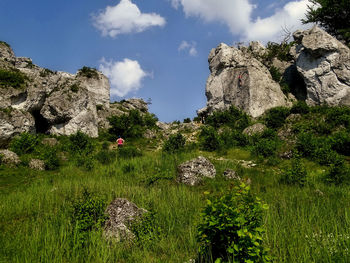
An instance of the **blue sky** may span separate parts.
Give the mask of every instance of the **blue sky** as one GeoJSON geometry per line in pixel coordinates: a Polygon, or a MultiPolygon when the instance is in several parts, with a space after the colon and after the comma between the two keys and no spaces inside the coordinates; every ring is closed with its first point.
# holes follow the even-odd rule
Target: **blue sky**
{"type": "Polygon", "coordinates": [[[292,31],[300,28],[300,18],[304,16],[308,0],[284,0],[275,1],[269,0],[97,0],[63,0],[59,1],[37,0],[0,0],[0,40],[5,41],[11,45],[16,55],[30,57],[36,65],[54,70],[74,73],[84,66],[94,67],[102,71],[111,79],[111,101],[117,101],[124,98],[139,97],[153,100],[149,110],[156,114],[160,120],[169,122],[195,116],[198,109],[206,105],[205,86],[209,72],[207,58],[210,50],[222,42],[232,45],[238,42],[248,42],[252,40],[259,40],[265,43],[269,40],[278,41],[282,39],[282,27],[286,27],[292,31]]]}

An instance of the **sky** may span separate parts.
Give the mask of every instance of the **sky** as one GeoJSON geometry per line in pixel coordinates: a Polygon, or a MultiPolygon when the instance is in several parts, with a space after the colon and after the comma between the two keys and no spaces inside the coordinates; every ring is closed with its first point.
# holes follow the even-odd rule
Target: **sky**
{"type": "Polygon", "coordinates": [[[95,68],[102,72],[109,78],[111,86],[111,102],[129,98],[142,98],[151,102],[149,109],[162,121],[168,122],[196,117],[196,111],[206,105],[205,89],[206,81],[210,73],[207,60],[210,50],[223,42],[229,45],[257,40],[265,44],[269,41],[280,42],[283,38],[283,27],[292,32],[303,27],[300,20],[306,15],[308,0],[182,0],[72,0],[51,1],[45,0],[0,0],[0,40],[9,43],[17,56],[30,57],[36,65],[54,70],[75,73],[84,66],[95,68]]]}

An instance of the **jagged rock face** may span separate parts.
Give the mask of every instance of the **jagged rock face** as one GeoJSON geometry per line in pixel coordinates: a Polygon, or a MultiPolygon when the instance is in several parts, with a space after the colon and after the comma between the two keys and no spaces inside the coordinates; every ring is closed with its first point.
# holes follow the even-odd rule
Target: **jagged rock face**
{"type": "Polygon", "coordinates": [[[251,49],[258,55],[264,53],[262,46],[255,43],[251,48],[239,49],[234,47],[230,47],[222,43],[216,49],[212,49],[208,58],[211,74],[207,80],[206,89],[206,95],[208,100],[206,108],[198,111],[198,115],[205,115],[217,110],[224,110],[233,105],[245,111],[253,117],[257,117],[261,115],[268,109],[279,106],[286,106],[290,104],[281,90],[279,84],[273,80],[269,71],[261,62],[254,58],[254,54],[251,49]]]}
{"type": "Polygon", "coordinates": [[[298,45],[290,53],[295,57],[297,69],[305,81],[307,92],[306,102],[310,105],[326,104],[331,106],[344,105],[350,105],[350,49],[323,30],[315,26],[311,29],[303,31],[296,31],[293,36],[298,45]]]}
{"type": "Polygon", "coordinates": [[[35,132],[35,123],[34,119],[30,113],[14,109],[10,109],[7,111],[0,109],[0,147],[6,146],[8,143],[14,136],[24,132],[35,132]]]}
{"type": "Polygon", "coordinates": [[[98,106],[108,110],[110,106],[110,88],[108,78],[98,71],[94,72],[93,77],[87,75],[80,72],[76,74],[71,74],[63,72],[54,72],[50,70],[38,67],[32,63],[31,59],[20,57],[16,58],[11,48],[0,41],[0,69],[3,69],[22,73],[26,79],[24,85],[20,87],[0,86],[0,108],[4,112],[13,112],[18,115],[16,118],[4,117],[0,114],[0,144],[6,141],[14,135],[25,131],[34,132],[36,131],[59,135],[69,135],[75,133],[79,130],[92,137],[98,137],[98,132],[99,119],[97,112],[98,106]],[[23,124],[22,127],[17,124],[23,124]]]}

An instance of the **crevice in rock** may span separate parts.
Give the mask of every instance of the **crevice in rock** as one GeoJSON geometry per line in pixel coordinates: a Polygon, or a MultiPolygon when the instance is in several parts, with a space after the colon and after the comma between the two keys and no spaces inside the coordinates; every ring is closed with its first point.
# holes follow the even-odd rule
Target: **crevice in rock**
{"type": "Polygon", "coordinates": [[[35,121],[35,125],[36,133],[40,133],[44,134],[48,133],[50,126],[47,120],[41,115],[40,110],[33,110],[31,113],[35,121]]]}
{"type": "Polygon", "coordinates": [[[305,82],[303,78],[299,73],[295,65],[292,65],[286,69],[283,76],[283,80],[288,84],[290,91],[295,97],[298,101],[299,100],[305,101],[307,97],[307,90],[305,82]]]}
{"type": "Polygon", "coordinates": [[[27,95],[28,97],[27,91],[24,92],[19,94],[11,97],[11,105],[15,106],[20,104],[26,101],[27,99],[27,95]]]}

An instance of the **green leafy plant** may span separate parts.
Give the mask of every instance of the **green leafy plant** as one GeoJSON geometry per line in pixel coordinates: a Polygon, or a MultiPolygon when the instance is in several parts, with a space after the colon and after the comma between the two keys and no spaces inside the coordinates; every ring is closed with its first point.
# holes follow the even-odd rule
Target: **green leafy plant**
{"type": "Polygon", "coordinates": [[[284,107],[276,107],[267,111],[267,112],[265,115],[265,122],[267,126],[267,127],[275,129],[277,129],[283,126],[285,122],[286,117],[289,115],[290,111],[288,108],[284,107]]]}
{"type": "Polygon", "coordinates": [[[80,198],[72,203],[71,216],[71,222],[73,227],[74,233],[74,244],[80,246],[84,246],[88,241],[89,232],[95,230],[99,230],[103,226],[105,221],[108,219],[104,212],[105,210],[106,204],[105,200],[98,197],[92,195],[92,193],[85,189],[80,197],[80,198]]]}
{"type": "Polygon", "coordinates": [[[48,147],[44,147],[43,150],[40,155],[40,158],[44,161],[46,169],[49,170],[55,170],[59,168],[60,163],[59,159],[57,155],[57,149],[55,148],[48,147]]]}
{"type": "Polygon", "coordinates": [[[184,150],[185,148],[186,139],[185,138],[181,133],[177,133],[177,134],[170,135],[168,139],[164,144],[163,149],[163,151],[168,153],[172,153],[184,150]]]}
{"type": "Polygon", "coordinates": [[[219,150],[221,146],[220,142],[219,137],[215,129],[216,128],[214,128],[210,126],[203,126],[199,135],[199,142],[201,149],[208,151],[212,151],[219,150]]]}
{"type": "Polygon", "coordinates": [[[83,68],[79,69],[78,74],[78,75],[83,76],[89,78],[96,78],[94,79],[98,78],[98,73],[96,69],[94,68],[92,68],[84,66],[83,68]]]}
{"type": "Polygon", "coordinates": [[[191,119],[189,118],[185,118],[183,122],[186,123],[191,123],[191,119]]]}
{"type": "Polygon", "coordinates": [[[5,88],[10,87],[18,89],[22,88],[25,85],[27,78],[25,75],[18,70],[11,70],[0,69],[0,88],[5,88]]]}
{"type": "Polygon", "coordinates": [[[13,139],[10,144],[10,149],[19,155],[21,155],[33,152],[39,143],[39,139],[36,134],[26,133],[27,132],[23,133],[13,139]]]}
{"type": "Polygon", "coordinates": [[[279,143],[275,140],[267,138],[261,138],[263,139],[259,139],[254,145],[251,152],[257,156],[267,157],[271,157],[275,155],[277,150],[278,144],[279,143]]]}
{"type": "Polygon", "coordinates": [[[292,109],[291,107],[290,113],[297,114],[305,114],[309,113],[310,109],[310,108],[306,103],[305,101],[297,101],[297,103],[293,104],[292,109]]]}
{"type": "Polygon", "coordinates": [[[116,152],[114,151],[108,150],[104,150],[104,149],[100,151],[95,156],[98,161],[102,164],[107,165],[111,164],[115,161],[116,157],[116,152]]]}
{"type": "Polygon", "coordinates": [[[79,91],[80,87],[77,83],[75,83],[71,85],[70,90],[75,93],[77,93],[79,91]]]}
{"type": "Polygon", "coordinates": [[[82,154],[87,155],[91,154],[94,150],[95,147],[90,137],[84,133],[80,131],[79,131],[75,134],[73,134],[69,136],[69,150],[74,154],[82,154]]]}
{"type": "Polygon", "coordinates": [[[300,155],[296,152],[294,152],[292,161],[290,169],[285,170],[281,178],[280,182],[284,183],[285,184],[291,184],[295,185],[304,186],[305,182],[306,182],[307,172],[301,160],[301,159],[300,155]]]}
{"type": "Polygon", "coordinates": [[[125,159],[128,159],[142,156],[142,152],[137,148],[133,146],[123,146],[125,147],[118,148],[118,156],[125,159]]]}
{"type": "Polygon", "coordinates": [[[263,234],[265,230],[262,226],[263,222],[263,211],[269,207],[258,198],[251,195],[249,186],[242,184],[220,197],[213,198],[207,201],[207,205],[201,215],[201,222],[198,227],[198,234],[197,238],[200,246],[199,251],[201,262],[271,262],[271,259],[263,245],[263,234]]]}
{"type": "Polygon", "coordinates": [[[233,106],[232,106],[227,110],[223,111],[219,111],[213,112],[213,114],[208,116],[205,120],[205,124],[207,124],[216,128],[218,128],[223,125],[226,125],[234,129],[241,130],[241,131],[249,125],[250,121],[250,119],[248,115],[244,112],[233,106]]]}
{"type": "Polygon", "coordinates": [[[350,169],[347,165],[342,157],[338,156],[338,158],[334,159],[330,166],[329,170],[326,174],[324,178],[326,182],[331,183],[335,183],[333,184],[339,185],[343,183],[349,183],[350,175],[350,169]]]}

